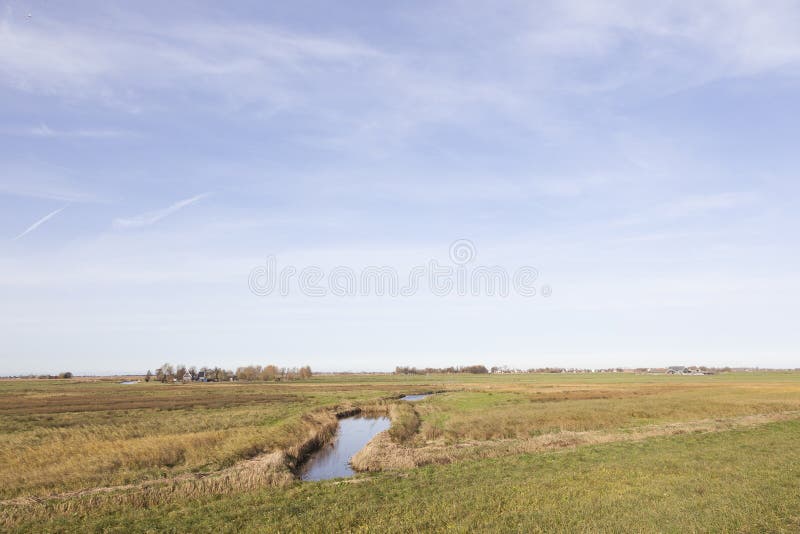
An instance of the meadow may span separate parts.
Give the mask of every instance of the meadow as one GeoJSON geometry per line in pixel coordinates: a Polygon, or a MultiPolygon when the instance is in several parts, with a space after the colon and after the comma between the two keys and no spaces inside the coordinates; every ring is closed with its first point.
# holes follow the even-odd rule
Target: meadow
{"type": "Polygon", "coordinates": [[[12,531],[146,531],[150,530],[199,531],[328,531],[332,527],[353,531],[474,530],[796,531],[800,526],[800,373],[763,372],[691,376],[618,374],[421,375],[341,375],[278,383],[121,384],[112,380],[0,380],[0,527],[12,531]],[[353,458],[354,467],[365,472],[352,479],[300,483],[295,469],[312,450],[325,444],[335,432],[337,415],[360,410],[388,413],[393,425],[353,458]],[[402,394],[438,392],[414,404],[397,400],[402,394]]]}

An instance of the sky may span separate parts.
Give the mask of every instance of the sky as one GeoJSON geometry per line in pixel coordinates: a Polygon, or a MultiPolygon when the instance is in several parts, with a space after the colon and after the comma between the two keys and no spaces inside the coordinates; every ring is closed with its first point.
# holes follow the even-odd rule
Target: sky
{"type": "Polygon", "coordinates": [[[72,2],[0,0],[0,375],[67,371],[83,374],[143,372],[167,362],[232,367],[249,364],[310,365],[316,370],[392,370],[396,365],[443,366],[478,363],[519,367],[643,367],[685,364],[800,368],[797,310],[800,297],[798,181],[800,124],[800,3],[788,1],[639,2],[635,1],[417,2],[72,2]],[[454,265],[453,242],[469,245],[468,270],[484,265],[513,274],[522,267],[536,268],[536,295],[436,294],[426,287],[406,294],[311,295],[294,285],[284,294],[257,294],[252,280],[269,262],[298,271],[390,267],[404,277],[416,265],[454,265]]]}

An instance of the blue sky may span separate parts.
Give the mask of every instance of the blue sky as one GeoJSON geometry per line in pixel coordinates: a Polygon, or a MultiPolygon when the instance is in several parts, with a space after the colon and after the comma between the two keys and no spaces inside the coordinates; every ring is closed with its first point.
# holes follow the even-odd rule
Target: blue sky
{"type": "Polygon", "coordinates": [[[502,364],[524,367],[589,367],[693,364],[799,367],[800,330],[794,325],[800,291],[798,245],[800,37],[800,5],[794,2],[586,2],[408,2],[387,6],[372,2],[139,3],[11,1],[0,5],[0,374],[70,370],[81,373],[140,372],[164,361],[231,366],[270,362],[332,370],[379,370],[401,365],[502,364]],[[271,254],[284,266],[389,265],[401,270],[432,259],[447,260],[449,244],[460,237],[474,242],[480,264],[536,267],[553,292],[549,298],[462,296],[363,297],[254,296],[248,289],[248,274],[271,254]]]}

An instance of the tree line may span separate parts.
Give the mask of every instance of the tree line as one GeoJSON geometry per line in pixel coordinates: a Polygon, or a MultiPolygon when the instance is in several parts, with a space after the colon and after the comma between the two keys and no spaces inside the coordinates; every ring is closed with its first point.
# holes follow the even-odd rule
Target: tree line
{"type": "Polygon", "coordinates": [[[34,375],[30,375],[22,376],[25,378],[50,379],[69,379],[73,378],[73,372],[62,372],[56,375],[50,374],[34,375]]]}
{"type": "Polygon", "coordinates": [[[145,376],[146,383],[152,380],[167,383],[165,382],[182,381],[188,375],[192,381],[198,381],[219,382],[235,380],[256,381],[283,381],[310,378],[313,374],[310,366],[296,367],[280,367],[273,365],[260,366],[256,365],[238,367],[235,371],[218,367],[200,367],[180,365],[174,365],[166,363],[154,372],[148,370],[145,376]]]}
{"type": "Polygon", "coordinates": [[[420,368],[404,366],[397,366],[395,369],[395,374],[413,375],[426,374],[448,373],[451,374],[459,373],[480,374],[486,374],[490,371],[483,365],[471,365],[467,366],[460,366],[441,368],[434,368],[430,367],[424,368],[420,368]]]}
{"type": "Polygon", "coordinates": [[[313,374],[310,366],[296,367],[289,368],[285,367],[280,368],[274,365],[267,365],[263,367],[257,365],[237,368],[236,374],[239,379],[255,381],[257,380],[266,381],[305,379],[310,378],[313,374]]]}

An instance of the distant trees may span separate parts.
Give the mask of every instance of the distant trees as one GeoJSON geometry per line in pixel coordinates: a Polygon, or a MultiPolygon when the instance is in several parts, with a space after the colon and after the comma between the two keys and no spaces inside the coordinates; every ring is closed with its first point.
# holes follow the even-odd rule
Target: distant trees
{"type": "Polygon", "coordinates": [[[233,371],[223,369],[218,367],[214,367],[213,369],[207,371],[207,376],[209,380],[218,381],[227,381],[234,376],[233,371]]]}
{"type": "Polygon", "coordinates": [[[468,366],[461,368],[460,372],[464,373],[479,374],[488,374],[488,369],[483,365],[471,365],[473,366],[468,366]]]}
{"type": "Polygon", "coordinates": [[[280,371],[278,367],[274,365],[268,365],[263,368],[261,375],[261,380],[269,381],[276,380],[280,373],[280,371]]]}
{"type": "MultiPolygon", "coordinates": [[[[217,367],[211,368],[202,366],[199,370],[194,366],[187,367],[181,364],[176,367],[166,362],[155,372],[155,380],[165,382],[181,381],[187,372],[193,381],[205,379],[205,381],[214,382],[227,381],[233,379],[248,381],[284,381],[310,378],[314,375],[310,366],[296,367],[279,367],[271,364],[266,366],[254,365],[239,367],[234,371],[217,367]]],[[[149,381],[153,377],[152,373],[148,370],[144,380],[149,381]]]]}
{"type": "Polygon", "coordinates": [[[174,376],[174,369],[172,365],[168,363],[164,363],[161,368],[157,369],[156,374],[156,379],[161,382],[165,383],[173,380],[174,376]]]}
{"type": "Polygon", "coordinates": [[[302,379],[309,379],[313,374],[310,366],[306,366],[299,368],[294,367],[290,368],[286,367],[280,368],[274,365],[269,365],[265,366],[251,365],[237,368],[236,375],[239,380],[252,381],[280,381],[302,379]]]}
{"type": "Polygon", "coordinates": [[[262,370],[261,366],[247,366],[243,367],[236,368],[236,374],[238,379],[250,381],[260,379],[260,377],[262,370]]]}
{"type": "Polygon", "coordinates": [[[458,373],[481,374],[485,374],[490,371],[483,365],[469,365],[471,366],[457,367],[435,368],[428,367],[428,368],[419,369],[415,367],[401,366],[397,366],[395,370],[395,374],[403,374],[407,375],[412,374],[453,374],[458,373]]]}
{"type": "Polygon", "coordinates": [[[148,369],[144,378],[145,382],[149,382],[151,380],[152,376],[152,372],[148,369]]]}
{"type": "MultiPolygon", "coordinates": [[[[56,375],[50,375],[46,374],[40,375],[35,376],[35,378],[42,379],[69,379],[73,378],[73,372],[62,372],[56,375]]],[[[30,377],[33,378],[33,376],[30,377]]]]}

